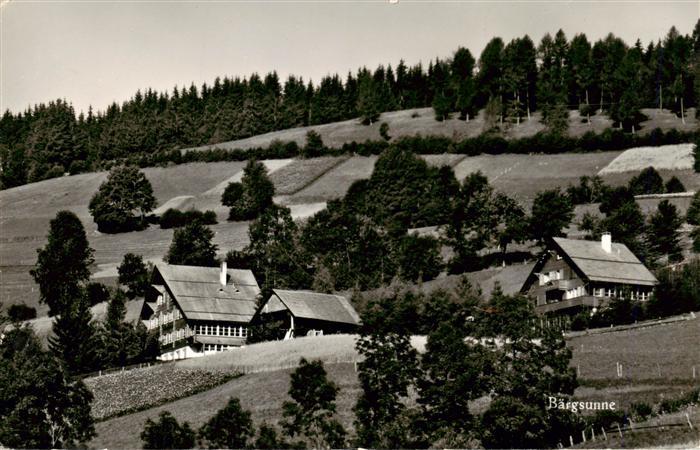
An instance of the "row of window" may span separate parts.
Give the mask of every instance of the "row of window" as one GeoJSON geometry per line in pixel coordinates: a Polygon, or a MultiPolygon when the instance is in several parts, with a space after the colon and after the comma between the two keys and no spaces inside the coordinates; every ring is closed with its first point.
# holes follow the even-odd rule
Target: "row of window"
{"type": "Polygon", "coordinates": [[[179,309],[175,309],[167,313],[162,314],[158,314],[152,317],[149,321],[148,329],[152,329],[160,326],[165,325],[179,319],[183,317],[179,309]]]}
{"type": "Polygon", "coordinates": [[[187,329],[182,328],[160,336],[159,339],[162,344],[169,344],[185,338],[187,337],[187,329]]]}
{"type": "Polygon", "coordinates": [[[233,349],[234,347],[218,344],[204,344],[203,349],[205,351],[223,351],[233,349]]]}
{"type": "Polygon", "coordinates": [[[547,273],[540,273],[539,276],[539,282],[540,286],[542,286],[554,280],[559,280],[563,278],[563,270],[558,270],[554,271],[550,271],[547,273]]]}
{"type": "Polygon", "coordinates": [[[195,325],[194,327],[195,333],[202,335],[213,336],[247,337],[248,330],[244,327],[238,327],[215,325],[195,325]]]}
{"type": "Polygon", "coordinates": [[[606,297],[615,298],[619,296],[626,295],[630,295],[632,299],[639,300],[648,300],[651,296],[651,292],[642,290],[628,291],[624,289],[612,287],[605,288],[593,288],[593,295],[597,297],[606,297]]]}

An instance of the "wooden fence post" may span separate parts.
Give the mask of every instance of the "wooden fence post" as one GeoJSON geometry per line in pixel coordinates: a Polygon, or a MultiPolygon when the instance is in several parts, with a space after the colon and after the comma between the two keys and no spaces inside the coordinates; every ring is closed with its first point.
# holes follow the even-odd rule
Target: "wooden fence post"
{"type": "Polygon", "coordinates": [[[601,427],[601,429],[604,440],[607,440],[607,437],[604,427],[601,427]]]}
{"type": "Polygon", "coordinates": [[[620,424],[616,424],[620,438],[624,437],[622,435],[621,429],[619,425],[620,424]]]}
{"type": "Polygon", "coordinates": [[[692,368],[693,379],[697,378],[696,377],[696,368],[694,365],[692,368]]]}
{"type": "Polygon", "coordinates": [[[572,446],[573,448],[574,444],[573,438],[570,434],[569,439],[571,448],[572,446]]]}
{"type": "Polygon", "coordinates": [[[592,433],[591,438],[594,442],[596,440],[594,428],[592,428],[592,433]]]}
{"type": "Polygon", "coordinates": [[[693,428],[693,426],[690,420],[689,415],[688,413],[685,413],[685,416],[690,429],[692,430],[693,428]]]}
{"type": "Polygon", "coordinates": [[[584,443],[588,440],[586,440],[585,430],[586,429],[582,430],[582,435],[583,441],[584,443]]]}

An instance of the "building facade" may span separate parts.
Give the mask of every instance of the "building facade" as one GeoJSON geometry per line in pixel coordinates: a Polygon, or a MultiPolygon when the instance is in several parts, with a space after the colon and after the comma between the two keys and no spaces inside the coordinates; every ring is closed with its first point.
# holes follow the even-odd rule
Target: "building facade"
{"type": "Polygon", "coordinates": [[[305,291],[296,291],[277,289],[273,289],[272,294],[261,307],[256,318],[264,322],[281,322],[281,330],[284,334],[284,339],[290,339],[295,337],[356,332],[360,322],[360,318],[356,311],[347,299],[343,296],[305,291]]]}
{"type": "Polygon", "coordinates": [[[584,310],[593,310],[605,305],[612,299],[622,297],[645,301],[652,295],[654,287],[658,282],[655,277],[624,244],[612,242],[612,236],[608,233],[604,233],[600,241],[590,241],[560,238],[553,238],[544,254],[535,265],[521,289],[521,293],[530,296],[535,303],[535,311],[540,314],[574,314],[584,310]]]}
{"type": "Polygon", "coordinates": [[[220,268],[215,268],[161,264],[156,265],[152,274],[151,285],[147,291],[141,317],[148,330],[157,330],[161,349],[161,359],[168,360],[195,357],[235,348],[244,345],[249,331],[250,322],[256,312],[256,303],[260,290],[251,270],[228,269],[225,262],[220,268]]]}

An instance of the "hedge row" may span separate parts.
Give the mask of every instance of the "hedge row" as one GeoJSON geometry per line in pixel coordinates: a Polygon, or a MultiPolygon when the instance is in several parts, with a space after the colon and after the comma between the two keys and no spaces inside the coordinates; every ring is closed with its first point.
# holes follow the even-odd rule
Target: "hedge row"
{"type": "MultiPolygon", "coordinates": [[[[446,137],[432,136],[418,136],[399,138],[394,144],[402,147],[406,147],[418,154],[431,154],[452,153],[473,156],[484,154],[525,154],[536,153],[545,154],[578,153],[620,150],[642,146],[655,146],[693,142],[698,136],[696,132],[684,132],[673,129],[666,132],[658,128],[645,135],[625,133],[617,129],[607,129],[598,135],[591,130],[580,137],[574,137],[542,132],[530,137],[508,140],[500,136],[488,134],[456,141],[446,137]]],[[[105,168],[118,163],[134,164],[142,167],[161,166],[194,162],[242,161],[254,158],[259,159],[278,159],[298,157],[302,154],[302,150],[296,142],[285,142],[275,141],[268,146],[245,149],[225,149],[217,148],[193,151],[170,150],[147,154],[135,154],[124,160],[109,162],[105,168]]],[[[384,140],[368,142],[352,142],[343,144],[340,148],[331,148],[325,147],[319,156],[336,156],[344,154],[377,155],[390,145],[384,140]]]]}

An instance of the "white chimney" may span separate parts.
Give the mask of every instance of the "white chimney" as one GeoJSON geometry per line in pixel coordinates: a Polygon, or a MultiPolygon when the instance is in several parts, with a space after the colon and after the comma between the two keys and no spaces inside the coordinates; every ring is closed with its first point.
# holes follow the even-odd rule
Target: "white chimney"
{"type": "Polygon", "coordinates": [[[611,233],[607,232],[602,233],[601,242],[601,246],[603,250],[607,253],[611,253],[612,249],[612,240],[611,233]]]}
{"type": "Polygon", "coordinates": [[[221,264],[220,279],[220,283],[223,287],[227,285],[227,262],[223,261],[221,264]]]}

